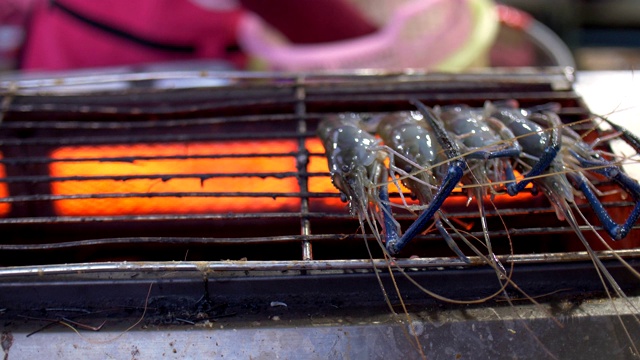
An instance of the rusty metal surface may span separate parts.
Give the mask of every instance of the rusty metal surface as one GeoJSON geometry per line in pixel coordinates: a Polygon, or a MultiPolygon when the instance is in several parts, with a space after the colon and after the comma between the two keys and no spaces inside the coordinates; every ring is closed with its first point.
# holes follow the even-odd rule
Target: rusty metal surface
{"type": "MultiPolygon", "coordinates": [[[[297,320],[295,307],[273,307],[247,322],[232,322],[223,318],[194,325],[174,326],[151,324],[132,330],[126,329],[137,320],[132,318],[110,323],[110,329],[96,332],[81,330],[77,333],[60,325],[28,336],[30,332],[47,322],[30,321],[2,328],[3,348],[7,359],[21,359],[45,357],[52,359],[81,358],[240,358],[266,359],[281,358],[338,359],[421,358],[416,341],[427,359],[473,359],[477,358],[510,359],[516,358],[559,359],[573,358],[590,359],[632,359],[627,339],[616,315],[624,305],[619,301],[613,304],[596,301],[585,301],[579,304],[568,302],[555,307],[536,307],[525,305],[513,307],[493,306],[483,309],[434,310],[426,309],[417,312],[410,323],[388,314],[379,316],[363,316],[341,313],[328,315],[320,311],[303,321],[297,320]]],[[[621,316],[625,323],[632,324],[634,319],[623,310],[621,316]]],[[[632,298],[634,305],[640,306],[639,298],[632,298]]],[[[631,333],[632,338],[639,342],[638,333],[631,333]]]]}

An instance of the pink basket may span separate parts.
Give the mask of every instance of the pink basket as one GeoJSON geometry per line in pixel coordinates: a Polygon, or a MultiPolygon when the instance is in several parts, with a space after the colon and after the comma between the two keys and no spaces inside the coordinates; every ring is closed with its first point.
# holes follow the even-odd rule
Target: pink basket
{"type": "Polygon", "coordinates": [[[280,38],[257,16],[249,14],[242,21],[238,35],[240,44],[249,55],[263,60],[271,70],[301,71],[316,70],[371,68],[398,69],[407,68],[433,68],[457,50],[463,47],[473,28],[473,19],[472,12],[466,0],[416,0],[397,7],[387,23],[376,33],[358,38],[331,43],[308,45],[293,45],[280,38]]]}

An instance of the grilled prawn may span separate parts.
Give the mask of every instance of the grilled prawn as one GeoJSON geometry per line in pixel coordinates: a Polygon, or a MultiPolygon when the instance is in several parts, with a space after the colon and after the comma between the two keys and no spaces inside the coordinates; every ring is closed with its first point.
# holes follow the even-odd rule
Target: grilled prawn
{"type": "MultiPolygon", "coordinates": [[[[570,128],[563,128],[563,142],[568,149],[568,153],[581,165],[576,171],[568,174],[572,182],[585,196],[603,226],[613,240],[620,240],[626,237],[640,216],[640,186],[637,181],[631,178],[623,172],[621,168],[605,159],[570,128]],[[613,180],[630,194],[636,203],[627,220],[622,224],[615,223],[599,200],[587,177],[582,173],[581,169],[587,169],[613,180]]],[[[634,135],[621,127],[617,126],[617,130],[621,132],[623,138],[637,150],[638,138],[634,135]]]]}
{"type": "MultiPolygon", "coordinates": [[[[630,178],[614,165],[599,158],[598,154],[594,151],[575,134],[564,128],[557,114],[550,112],[534,113],[523,109],[507,108],[494,108],[491,114],[510,128],[518,138],[524,152],[528,156],[521,156],[519,162],[530,169],[529,174],[540,168],[543,176],[531,179],[546,195],[553,205],[559,218],[566,220],[572,228],[584,246],[601,277],[607,293],[610,286],[618,296],[626,300],[628,305],[637,312],[634,306],[588,243],[581,231],[570,206],[574,201],[572,183],[580,189],[595,210],[596,214],[609,234],[616,240],[625,234],[638,217],[640,187],[636,181],[630,178]],[[628,220],[622,225],[616,224],[609,216],[592,189],[587,183],[588,181],[583,173],[570,166],[565,155],[557,156],[563,144],[566,140],[569,153],[576,158],[583,168],[598,165],[592,170],[600,173],[612,179],[632,194],[637,203],[628,220]],[[605,282],[605,278],[609,286],[605,282]]],[[[630,267],[623,259],[614,254],[618,260],[630,267]]],[[[637,351],[632,341],[633,349],[637,351]]],[[[637,276],[638,272],[632,271],[637,276]]]]}
{"type": "MultiPolygon", "coordinates": [[[[412,104],[416,106],[426,122],[431,129],[435,141],[430,141],[433,145],[436,141],[441,147],[444,158],[448,160],[446,172],[441,175],[440,179],[440,186],[435,190],[430,202],[415,221],[398,240],[391,240],[387,242],[387,248],[391,254],[398,253],[409,242],[417,235],[424,231],[432,217],[437,213],[444,202],[461,179],[467,167],[465,160],[461,158],[459,148],[457,144],[448,134],[434,111],[417,100],[413,99],[412,104]]],[[[452,246],[453,250],[458,246],[452,246]]]]}
{"type": "MultiPolygon", "coordinates": [[[[498,185],[491,186],[492,183],[500,184],[506,180],[507,174],[512,174],[511,160],[519,156],[521,152],[521,148],[517,140],[509,128],[502,123],[487,115],[485,108],[473,108],[466,105],[451,105],[453,106],[437,107],[435,109],[441,119],[446,130],[452,134],[458,142],[470,169],[462,179],[464,185],[478,185],[487,184],[492,196],[497,193],[498,185]]],[[[467,189],[469,201],[475,196],[478,207],[487,249],[492,253],[491,243],[489,237],[489,231],[486,220],[484,203],[485,187],[481,186],[473,186],[467,189]]]]}
{"type": "Polygon", "coordinates": [[[539,113],[513,108],[494,108],[490,113],[510,128],[518,139],[526,156],[520,157],[520,163],[531,169],[525,176],[524,180],[517,184],[512,183],[507,186],[509,193],[513,195],[521,190],[531,178],[541,174],[546,175],[534,180],[535,184],[542,188],[554,206],[559,217],[570,220],[568,203],[574,203],[573,184],[581,191],[591,205],[602,224],[613,240],[619,240],[625,237],[640,216],[640,184],[628,176],[617,166],[601,158],[599,154],[583,141],[578,134],[563,126],[557,114],[548,111],[539,113]],[[637,203],[625,223],[617,224],[610,217],[583,172],[585,170],[592,171],[603,175],[619,184],[622,188],[629,192],[637,203]],[[568,153],[576,159],[582,168],[573,168],[564,155],[558,156],[564,141],[568,153]]]}
{"type": "MultiPolygon", "coordinates": [[[[438,188],[438,184],[446,177],[447,165],[436,166],[447,161],[438,140],[434,137],[434,131],[419,112],[398,112],[385,115],[381,118],[377,128],[377,132],[387,146],[393,150],[390,154],[395,154],[391,163],[392,168],[397,167],[403,175],[403,182],[423,205],[429,205],[434,199],[434,190],[438,188]]],[[[434,216],[436,227],[451,249],[464,261],[469,262],[468,258],[463,254],[443,225],[441,220],[446,218],[442,211],[438,209],[434,216]]],[[[387,244],[393,254],[401,249],[396,243],[387,244]]]]}
{"type": "Polygon", "coordinates": [[[352,215],[357,215],[360,221],[366,221],[373,230],[377,229],[375,220],[384,225],[387,242],[396,240],[398,226],[393,217],[389,204],[387,187],[378,185],[388,180],[388,172],[383,162],[387,157],[379,140],[362,128],[362,118],[356,114],[340,114],[327,117],[320,122],[317,132],[325,148],[332,181],[335,187],[341,191],[343,200],[348,201],[352,215]]]}

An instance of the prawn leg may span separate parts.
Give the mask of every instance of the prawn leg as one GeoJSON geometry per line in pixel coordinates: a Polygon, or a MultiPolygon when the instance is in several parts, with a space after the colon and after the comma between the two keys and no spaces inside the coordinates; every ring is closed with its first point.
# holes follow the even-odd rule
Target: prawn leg
{"type": "MultiPolygon", "coordinates": [[[[471,262],[469,259],[461,250],[457,245],[449,233],[444,226],[438,215],[434,215],[436,216],[435,224],[436,228],[451,250],[465,263],[470,264],[471,262]]],[[[441,210],[437,212],[441,215],[441,210]]]]}
{"type": "MultiPolygon", "coordinates": [[[[442,185],[433,198],[429,205],[414,222],[404,233],[401,238],[396,241],[387,242],[387,248],[392,255],[401,251],[411,240],[424,231],[432,217],[440,208],[448,196],[459,182],[463,175],[465,167],[458,164],[454,164],[449,166],[448,172],[442,185]]],[[[456,243],[451,244],[452,238],[449,236],[444,238],[452,249],[457,247],[456,243]]],[[[458,248],[455,253],[462,253],[458,248]]]]}
{"type": "MultiPolygon", "coordinates": [[[[411,102],[422,114],[432,127],[436,136],[446,155],[450,159],[454,159],[449,163],[447,173],[440,187],[427,207],[406,231],[401,238],[396,241],[387,242],[387,249],[391,254],[395,254],[399,252],[414,238],[424,230],[431,219],[460,181],[466,168],[466,163],[460,156],[460,152],[458,146],[449,136],[441,124],[430,109],[416,99],[412,99],[411,102]]],[[[462,253],[450,237],[444,237],[450,247],[457,249],[456,253],[462,253]]]]}
{"type": "Polygon", "coordinates": [[[510,196],[514,196],[521,192],[533,179],[530,178],[540,175],[550,166],[557,156],[561,147],[561,123],[557,116],[546,116],[543,118],[549,125],[548,129],[551,129],[550,141],[549,145],[546,146],[538,160],[532,167],[529,172],[524,175],[524,179],[518,182],[515,181],[515,177],[511,171],[506,173],[507,180],[513,181],[506,185],[507,192],[510,196]]]}
{"type": "Polygon", "coordinates": [[[396,222],[393,216],[392,210],[390,206],[390,202],[389,198],[388,189],[386,186],[381,186],[379,192],[378,197],[380,201],[380,207],[382,212],[384,225],[385,237],[385,243],[395,242],[399,239],[398,232],[396,226],[396,222]]]}
{"type": "Polygon", "coordinates": [[[629,192],[637,203],[626,221],[622,224],[616,223],[611,217],[589,185],[586,177],[582,174],[572,176],[578,187],[587,199],[593,210],[607,232],[615,241],[625,238],[640,216],[640,184],[636,181],[628,176],[617,167],[604,160],[588,160],[579,155],[575,151],[571,151],[572,155],[579,161],[582,167],[587,168],[594,168],[589,170],[601,174],[614,181],[629,192]]]}

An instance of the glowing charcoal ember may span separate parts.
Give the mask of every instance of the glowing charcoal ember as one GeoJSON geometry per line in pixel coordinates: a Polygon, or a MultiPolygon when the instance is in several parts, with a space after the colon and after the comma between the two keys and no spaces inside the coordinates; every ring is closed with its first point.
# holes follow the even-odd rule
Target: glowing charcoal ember
{"type": "Polygon", "coordinates": [[[107,179],[56,181],[52,183],[52,193],[56,195],[126,194],[137,193],[140,197],[59,200],[54,203],[56,212],[61,215],[109,215],[179,213],[220,213],[241,211],[258,212],[293,210],[298,209],[300,200],[296,197],[256,196],[230,196],[229,193],[266,193],[273,194],[299,192],[299,187],[295,176],[274,177],[258,175],[264,173],[296,173],[295,156],[255,156],[255,154],[291,153],[297,150],[295,141],[286,141],[233,142],[177,144],[125,145],[62,147],[50,154],[53,159],[116,157],[123,157],[118,161],[102,161],[52,162],[50,169],[52,177],[103,177],[107,179]],[[235,155],[224,158],[201,158],[155,159],[155,157],[223,155],[235,155]],[[207,195],[193,196],[188,193],[225,193],[226,196],[207,195]],[[241,175],[256,172],[257,176],[241,175]],[[208,174],[223,174],[213,177],[207,177],[208,174]],[[254,154],[243,158],[241,154],[254,154]]]}
{"type": "MultiPolygon", "coordinates": [[[[8,214],[10,210],[11,204],[6,202],[0,202],[0,217],[4,217],[8,214]]],[[[0,182],[0,199],[9,197],[9,193],[7,183],[3,182],[0,182]]],[[[6,171],[4,165],[0,163],[0,178],[6,178],[6,171]]],[[[0,152],[0,159],[4,158],[0,152]]]]}

